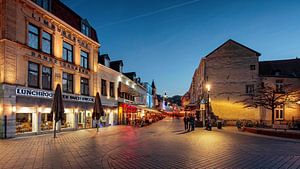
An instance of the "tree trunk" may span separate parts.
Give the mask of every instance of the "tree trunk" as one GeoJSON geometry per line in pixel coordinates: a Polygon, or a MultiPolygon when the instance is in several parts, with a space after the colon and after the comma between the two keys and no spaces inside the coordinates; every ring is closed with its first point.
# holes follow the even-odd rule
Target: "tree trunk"
{"type": "Polygon", "coordinates": [[[272,108],[272,124],[274,124],[274,122],[275,120],[274,121],[275,117],[274,119],[275,114],[275,110],[276,109],[272,108]]]}

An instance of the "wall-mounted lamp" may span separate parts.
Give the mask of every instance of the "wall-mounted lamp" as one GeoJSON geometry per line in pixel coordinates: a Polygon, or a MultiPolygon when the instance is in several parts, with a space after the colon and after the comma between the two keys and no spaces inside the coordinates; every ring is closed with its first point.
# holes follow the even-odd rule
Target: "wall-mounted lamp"
{"type": "Polygon", "coordinates": [[[206,87],[208,92],[210,92],[211,87],[210,84],[207,84],[206,87]]]}

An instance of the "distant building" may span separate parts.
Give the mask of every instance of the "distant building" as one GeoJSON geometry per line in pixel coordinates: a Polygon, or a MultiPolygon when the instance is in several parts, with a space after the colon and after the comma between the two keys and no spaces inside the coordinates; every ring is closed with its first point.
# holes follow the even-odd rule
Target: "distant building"
{"type": "MultiPolygon", "coordinates": [[[[205,110],[200,108],[202,103],[207,103],[208,92],[206,88],[207,83],[211,86],[209,94],[211,106],[211,110],[214,114],[214,115],[226,120],[230,123],[240,119],[256,120],[270,122],[271,118],[271,112],[262,108],[245,108],[242,104],[237,102],[242,99],[245,95],[255,91],[256,86],[264,82],[268,82],[273,84],[280,83],[291,83],[293,87],[299,90],[300,88],[300,66],[300,59],[285,60],[279,61],[269,61],[259,62],[260,53],[257,52],[233,40],[229,40],[203,58],[194,73],[191,85],[189,90],[184,97],[183,100],[187,105],[185,106],[191,108],[195,111],[201,111],[201,114],[204,115],[205,110]]],[[[300,109],[299,105],[284,105],[281,117],[276,116],[276,120],[285,120],[300,119],[300,109]]]]}

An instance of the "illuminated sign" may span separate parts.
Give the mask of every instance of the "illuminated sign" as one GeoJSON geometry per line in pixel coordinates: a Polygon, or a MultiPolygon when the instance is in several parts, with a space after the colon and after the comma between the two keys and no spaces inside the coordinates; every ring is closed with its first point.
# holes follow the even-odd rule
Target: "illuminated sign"
{"type": "MultiPolygon", "coordinates": [[[[37,89],[25,88],[17,87],[16,90],[16,95],[23,96],[28,96],[32,97],[45,98],[49,99],[53,98],[54,94],[54,92],[53,91],[49,91],[37,89]]],[[[69,94],[62,94],[63,100],[70,101],[88,102],[92,103],[94,102],[94,98],[92,97],[79,95],[69,94]]]]}

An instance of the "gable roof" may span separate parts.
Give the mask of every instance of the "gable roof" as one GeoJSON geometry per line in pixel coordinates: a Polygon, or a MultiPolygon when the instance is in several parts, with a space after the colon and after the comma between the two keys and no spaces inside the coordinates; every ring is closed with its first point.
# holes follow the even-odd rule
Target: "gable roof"
{"type": "Polygon", "coordinates": [[[258,52],[250,48],[235,41],[231,39],[228,40],[217,48],[205,56],[205,58],[206,58],[212,54],[214,53],[221,48],[226,45],[226,44],[231,42],[236,44],[250,51],[255,53],[257,57],[258,56],[262,55],[258,52]]]}
{"type": "Polygon", "coordinates": [[[260,76],[283,77],[289,77],[300,78],[300,59],[298,58],[294,59],[281,60],[267,61],[260,61],[259,64],[259,74],[260,76]]]}

